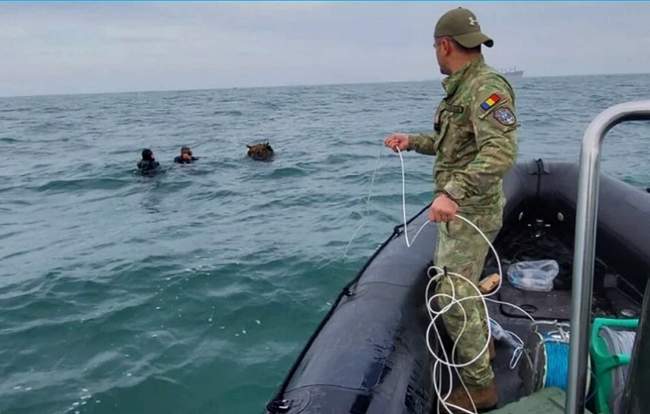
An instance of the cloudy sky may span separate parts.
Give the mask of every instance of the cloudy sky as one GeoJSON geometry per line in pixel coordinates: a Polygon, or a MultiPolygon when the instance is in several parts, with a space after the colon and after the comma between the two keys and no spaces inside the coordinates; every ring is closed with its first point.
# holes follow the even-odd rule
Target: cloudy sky
{"type": "Polygon", "coordinates": [[[461,5],[471,8],[478,16],[484,31],[495,39],[495,47],[486,52],[487,60],[495,67],[517,66],[525,70],[527,76],[615,73],[650,73],[650,3],[460,3],[391,3],[387,2],[327,3],[236,3],[130,3],[111,3],[0,3],[0,96],[118,91],[195,89],[303,84],[397,81],[434,79],[439,77],[432,48],[432,31],[436,20],[446,10],[461,5]]]}

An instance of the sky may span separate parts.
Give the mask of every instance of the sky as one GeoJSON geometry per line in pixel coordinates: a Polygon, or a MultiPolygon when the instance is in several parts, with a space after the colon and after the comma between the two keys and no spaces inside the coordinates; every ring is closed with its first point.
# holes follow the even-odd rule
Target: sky
{"type": "Polygon", "coordinates": [[[475,11],[483,30],[495,40],[495,46],[485,51],[487,62],[497,68],[516,66],[531,76],[650,72],[650,3],[468,2],[445,3],[437,2],[224,2],[152,2],[0,3],[0,96],[192,89],[427,80],[440,78],[432,45],[433,28],[439,16],[451,8],[463,6],[475,11]]]}

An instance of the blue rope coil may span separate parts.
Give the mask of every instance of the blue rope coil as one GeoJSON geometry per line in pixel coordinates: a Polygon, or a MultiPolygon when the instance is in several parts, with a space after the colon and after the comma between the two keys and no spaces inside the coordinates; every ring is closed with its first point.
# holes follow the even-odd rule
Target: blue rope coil
{"type": "Polygon", "coordinates": [[[544,341],[544,345],[546,353],[546,375],[544,387],[556,387],[565,390],[567,389],[568,370],[569,362],[569,344],[565,342],[561,342],[553,339],[546,338],[544,341]]]}

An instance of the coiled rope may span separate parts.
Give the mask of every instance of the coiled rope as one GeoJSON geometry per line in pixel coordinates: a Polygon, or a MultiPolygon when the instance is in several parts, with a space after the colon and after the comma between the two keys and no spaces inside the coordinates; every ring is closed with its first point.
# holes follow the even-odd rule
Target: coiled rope
{"type": "MultiPolygon", "coordinates": [[[[466,329],[467,321],[467,314],[461,303],[477,299],[481,301],[481,307],[486,316],[484,320],[489,321],[488,301],[513,307],[522,313],[534,322],[534,318],[527,312],[518,306],[491,298],[497,294],[502,285],[503,275],[501,262],[498,253],[488,238],[473,222],[459,214],[454,216],[466,223],[479,233],[489,247],[497,262],[499,278],[499,282],[496,288],[490,293],[482,294],[476,285],[466,277],[460,274],[446,271],[446,269],[433,265],[427,271],[429,278],[425,291],[425,302],[430,321],[426,331],[426,344],[429,352],[435,361],[432,371],[432,380],[435,392],[439,402],[437,409],[439,414],[441,406],[447,413],[460,412],[470,414],[475,414],[477,410],[469,392],[458,372],[459,368],[466,367],[476,362],[487,351],[492,333],[490,322],[486,324],[487,333],[485,342],[478,353],[473,358],[461,363],[455,361],[457,344],[466,329]],[[463,325],[452,346],[451,354],[447,353],[442,343],[442,338],[435,322],[456,305],[460,306],[463,316],[463,325]],[[433,283],[438,281],[443,277],[457,278],[462,280],[475,291],[476,295],[459,298],[456,297],[456,291],[452,281],[452,294],[439,293],[430,295],[430,290],[433,283]],[[443,375],[446,371],[446,382],[451,385],[454,371],[460,379],[460,383],[472,405],[472,412],[448,402],[452,390],[451,386],[445,393],[442,389],[443,375]],[[450,301],[447,305],[436,311],[433,305],[439,299],[444,299],[450,301]],[[431,344],[432,330],[442,354],[438,355],[431,344]],[[433,269],[435,274],[431,275],[433,269]]],[[[426,225],[431,224],[430,219],[420,226],[411,241],[408,236],[408,224],[406,218],[406,201],[404,160],[401,151],[397,149],[400,160],[402,179],[402,207],[405,241],[408,248],[412,246],[426,225]]],[[[505,331],[511,334],[518,338],[515,334],[505,331]]]]}

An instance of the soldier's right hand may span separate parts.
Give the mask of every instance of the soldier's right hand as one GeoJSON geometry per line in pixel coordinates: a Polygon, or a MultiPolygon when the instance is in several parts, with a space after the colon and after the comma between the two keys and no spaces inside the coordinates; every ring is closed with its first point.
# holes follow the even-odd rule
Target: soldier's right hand
{"type": "Polygon", "coordinates": [[[400,151],[404,151],[408,149],[409,142],[409,138],[408,134],[402,133],[393,133],[387,137],[384,141],[385,146],[390,147],[395,153],[399,149],[400,151]]]}

